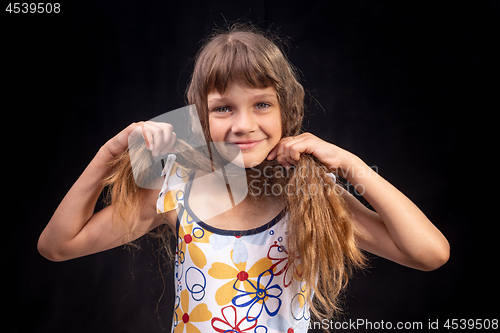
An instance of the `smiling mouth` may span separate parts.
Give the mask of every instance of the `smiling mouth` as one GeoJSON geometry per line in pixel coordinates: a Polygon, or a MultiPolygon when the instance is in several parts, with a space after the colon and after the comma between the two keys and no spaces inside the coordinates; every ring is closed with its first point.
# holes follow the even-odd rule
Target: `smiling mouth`
{"type": "Polygon", "coordinates": [[[229,143],[237,146],[242,150],[246,150],[251,149],[255,147],[260,144],[263,140],[248,140],[244,141],[239,141],[229,143]]]}

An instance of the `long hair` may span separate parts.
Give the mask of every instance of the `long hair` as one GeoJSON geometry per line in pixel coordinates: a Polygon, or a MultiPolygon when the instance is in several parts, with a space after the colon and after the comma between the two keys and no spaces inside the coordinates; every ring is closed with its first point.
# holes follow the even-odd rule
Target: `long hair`
{"type": "MultiPolygon", "coordinates": [[[[339,190],[339,186],[333,183],[326,167],[311,155],[302,154],[299,161],[285,174],[281,172],[279,177],[263,178],[261,170],[265,167],[278,169],[282,167],[275,161],[265,161],[258,166],[249,170],[249,179],[281,185],[283,199],[289,218],[287,236],[289,263],[300,257],[300,268],[305,284],[309,307],[314,315],[320,318],[331,318],[340,308],[340,296],[353,269],[364,266],[365,257],[357,245],[355,228],[350,210],[339,190]]],[[[271,86],[275,88],[281,111],[283,137],[295,136],[301,133],[301,127],[304,114],[304,90],[298,79],[297,72],[280,48],[264,33],[251,26],[243,25],[235,25],[224,31],[218,31],[209,37],[196,56],[195,66],[187,92],[188,103],[196,106],[203,133],[207,142],[211,141],[208,117],[207,97],[210,92],[216,91],[222,94],[230,83],[239,83],[255,88],[265,88],[271,86]]],[[[125,165],[131,161],[125,153],[112,163],[112,170],[106,184],[111,185],[111,200],[122,219],[126,219],[124,212],[133,216],[139,210],[137,186],[131,178],[133,172],[125,165]]],[[[262,199],[262,192],[254,186],[249,188],[250,193],[257,201],[262,199]]],[[[265,174],[279,174],[270,172],[265,174]]]]}

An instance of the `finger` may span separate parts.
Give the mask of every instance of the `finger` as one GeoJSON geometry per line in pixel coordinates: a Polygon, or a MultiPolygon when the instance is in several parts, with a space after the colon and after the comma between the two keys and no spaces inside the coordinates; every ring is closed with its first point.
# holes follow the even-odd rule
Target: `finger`
{"type": "Polygon", "coordinates": [[[293,139],[293,137],[285,137],[287,138],[282,138],[278,144],[276,145],[268,156],[268,159],[271,160],[275,158],[279,163],[287,168],[291,166],[290,160],[287,159],[287,155],[285,145],[293,139]]]}
{"type": "Polygon", "coordinates": [[[157,150],[159,155],[163,155],[167,153],[172,150],[173,146],[175,143],[176,137],[171,124],[165,123],[155,123],[155,125],[158,129],[158,134],[155,138],[155,150],[157,150]]]}
{"type": "Polygon", "coordinates": [[[284,155],[282,154],[278,155],[277,155],[276,159],[281,165],[285,166],[285,167],[289,165],[289,164],[284,157],[284,155]]]}
{"type": "Polygon", "coordinates": [[[163,146],[164,140],[164,133],[162,128],[156,124],[149,124],[149,128],[152,134],[153,138],[152,142],[153,148],[151,151],[153,156],[158,156],[163,146]]]}
{"type": "Polygon", "coordinates": [[[291,161],[287,155],[286,153],[279,153],[278,155],[277,153],[276,159],[281,165],[287,168],[291,167],[292,165],[291,161]]]}
{"type": "Polygon", "coordinates": [[[278,143],[270,152],[268,155],[267,160],[271,160],[275,159],[278,153],[279,145],[278,143]]]}
{"type": "Polygon", "coordinates": [[[297,141],[290,145],[286,150],[285,156],[290,159],[291,163],[295,163],[294,162],[299,160],[300,158],[301,153],[304,152],[304,144],[301,142],[297,141]]]}
{"type": "Polygon", "coordinates": [[[145,125],[142,121],[140,124],[140,126],[142,131],[142,135],[145,141],[145,142],[147,149],[152,150],[153,148],[153,137],[151,133],[147,130],[146,129],[145,125]]]}
{"type": "Polygon", "coordinates": [[[168,138],[168,141],[165,141],[163,146],[161,150],[160,151],[160,155],[164,155],[171,152],[175,152],[175,148],[174,148],[176,141],[176,135],[174,132],[170,132],[165,134],[165,138],[168,138]]]}
{"type": "Polygon", "coordinates": [[[279,155],[283,153],[283,150],[282,143],[286,141],[289,138],[282,138],[270,152],[268,155],[267,159],[269,160],[273,160],[274,159],[279,155]]]}
{"type": "Polygon", "coordinates": [[[283,150],[282,150],[284,157],[288,162],[293,164],[294,162],[299,160],[300,158],[300,153],[303,152],[303,139],[294,137],[293,136],[290,140],[286,141],[283,145],[283,150]]]}
{"type": "Polygon", "coordinates": [[[284,154],[285,152],[287,143],[293,140],[293,137],[285,137],[287,138],[282,138],[278,144],[278,148],[277,153],[278,156],[284,154]]]}
{"type": "Polygon", "coordinates": [[[295,164],[296,160],[293,158],[292,157],[292,156],[287,153],[286,153],[282,155],[284,156],[283,157],[286,162],[291,165],[295,164]]]}

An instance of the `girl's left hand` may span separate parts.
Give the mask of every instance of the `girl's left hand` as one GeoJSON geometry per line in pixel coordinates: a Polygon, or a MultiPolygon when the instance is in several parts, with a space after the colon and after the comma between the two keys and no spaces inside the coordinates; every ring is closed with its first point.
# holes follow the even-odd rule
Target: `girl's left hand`
{"type": "Polygon", "coordinates": [[[282,138],[274,148],[272,149],[267,158],[268,160],[272,160],[276,158],[279,163],[285,167],[289,167],[300,159],[300,154],[304,153],[313,155],[328,168],[330,172],[345,168],[352,154],[345,150],[323,140],[322,140],[310,133],[304,133],[297,136],[282,138]]]}

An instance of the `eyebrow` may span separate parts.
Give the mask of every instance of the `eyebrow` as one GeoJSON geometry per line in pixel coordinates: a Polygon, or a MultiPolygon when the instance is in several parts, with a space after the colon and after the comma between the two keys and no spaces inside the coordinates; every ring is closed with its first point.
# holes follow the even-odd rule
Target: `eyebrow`
{"type": "MultiPolygon", "coordinates": [[[[271,97],[272,98],[276,98],[278,97],[274,94],[261,94],[251,97],[251,99],[256,100],[258,99],[271,97]]],[[[207,101],[209,102],[206,103],[221,102],[227,102],[229,99],[225,97],[221,97],[219,98],[213,98],[207,101]]]]}

